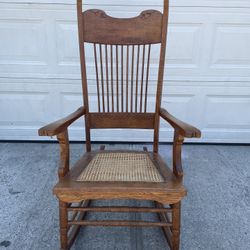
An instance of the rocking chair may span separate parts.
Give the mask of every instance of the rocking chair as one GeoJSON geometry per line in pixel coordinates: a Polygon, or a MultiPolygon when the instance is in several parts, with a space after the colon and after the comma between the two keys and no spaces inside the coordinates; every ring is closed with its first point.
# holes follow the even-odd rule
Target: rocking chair
{"type": "Polygon", "coordinates": [[[54,188],[53,192],[59,200],[61,249],[65,250],[70,248],[74,242],[81,226],[102,226],[161,227],[171,250],[179,250],[180,234],[180,219],[181,201],[186,194],[186,190],[182,184],[183,173],[181,159],[181,148],[185,137],[201,137],[201,131],[177,119],[161,107],[168,18],[168,0],[164,0],[164,6],[163,13],[155,10],[145,10],[139,16],[132,18],[114,18],[107,15],[104,11],[93,9],[82,12],[82,0],[77,0],[79,41],[84,105],[68,116],[39,129],[39,136],[52,136],[56,135],[60,146],[60,165],[58,171],[59,181],[54,188]],[[91,142],[90,133],[92,129],[108,129],[152,129],[154,133],[153,152],[149,152],[145,147],[143,151],[105,150],[103,145],[98,151],[91,151],[91,142]],[[68,127],[76,120],[83,115],[85,119],[86,151],[73,168],[69,168],[69,150],[68,127]],[[168,167],[158,153],[159,129],[160,118],[164,119],[174,128],[173,151],[173,171],[168,167]],[[88,220],[84,219],[87,212],[138,212],[157,213],[160,221],[97,220],[88,220]],[[153,200],[155,207],[133,207],[115,206],[111,207],[90,206],[90,201],[100,199],[114,200],[119,199],[153,200]],[[159,51],[159,63],[157,71],[157,84],[151,84],[150,71],[150,57],[153,47],[158,45],[159,51]],[[87,78],[87,68],[85,62],[86,47],[91,45],[93,49],[93,67],[91,72],[94,72],[95,81],[90,84],[87,78]],[[90,96],[88,90],[96,89],[96,98],[95,105],[89,101],[90,96]],[[151,106],[154,99],[154,112],[147,112],[151,106]],[[150,91],[150,106],[148,96],[150,91]],[[69,213],[74,215],[69,219],[69,213]]]}

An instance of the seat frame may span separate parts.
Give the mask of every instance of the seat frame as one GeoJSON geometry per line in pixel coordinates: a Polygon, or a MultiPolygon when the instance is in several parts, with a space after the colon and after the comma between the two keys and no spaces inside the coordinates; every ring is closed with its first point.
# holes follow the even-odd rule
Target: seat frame
{"type": "MultiPolygon", "coordinates": [[[[144,12],[137,18],[125,19],[111,18],[102,11],[96,10],[82,12],[82,0],[77,0],[78,25],[82,79],[83,96],[84,106],[80,108],[65,118],[49,124],[39,129],[39,136],[57,136],[60,147],[60,163],[58,171],[59,182],[52,190],[59,200],[61,250],[70,249],[78,234],[81,226],[122,226],[161,227],[171,250],[178,250],[180,242],[180,223],[181,201],[186,194],[186,190],[182,184],[183,174],[181,156],[182,145],[185,137],[200,137],[202,133],[198,129],[177,119],[161,107],[161,101],[163,82],[168,20],[169,5],[168,0],[164,0],[163,14],[159,18],[160,12],[156,11],[144,12]],[[118,44],[126,45],[161,43],[156,98],[155,113],[137,112],[99,112],[93,113],[89,112],[88,90],[85,59],[84,42],[101,43],[106,42],[113,45],[118,44]],[[75,179],[83,165],[87,166],[92,154],[98,153],[91,150],[90,130],[96,128],[131,128],[154,129],[154,139],[153,152],[150,153],[159,166],[159,171],[166,180],[162,183],[99,182],[81,183],[76,183],[75,179]],[[69,157],[69,146],[68,127],[80,117],[85,117],[86,149],[87,153],[70,170],[69,157]],[[115,220],[105,221],[93,221],[84,219],[87,212],[132,212],[155,213],[159,214],[159,221],[155,222],[149,221],[119,221],[115,220]],[[159,121],[161,117],[174,128],[173,149],[173,169],[170,174],[168,167],[160,157],[158,153],[159,135],[159,121]],[[92,200],[97,199],[128,199],[149,200],[154,202],[154,207],[94,207],[90,205],[92,200]],[[134,41],[130,42],[128,33],[116,31],[115,34],[109,36],[104,34],[105,30],[112,30],[117,23],[125,30],[133,26],[136,30],[132,34],[134,41]],[[101,18],[105,18],[105,22],[96,26],[96,30],[92,31],[94,22],[88,15],[95,13],[101,18]],[[154,22],[152,26],[147,17],[148,13],[154,22]],[[160,22],[159,29],[153,29],[156,22],[160,22]],[[147,32],[143,29],[144,25],[142,21],[147,22],[147,32]],[[74,213],[70,219],[69,213],[74,213]],[[146,36],[144,40],[142,33],[146,36]],[[104,24],[107,20],[108,25],[104,24]]],[[[102,145],[100,151],[106,149],[102,145]]]]}

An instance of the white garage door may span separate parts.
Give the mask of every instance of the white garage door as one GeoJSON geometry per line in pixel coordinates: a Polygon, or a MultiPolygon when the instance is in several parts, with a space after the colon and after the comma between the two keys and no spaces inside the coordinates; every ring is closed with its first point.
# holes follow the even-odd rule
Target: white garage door
{"type": "MultiPolygon", "coordinates": [[[[250,142],[250,0],[170,0],[170,23],[163,105],[176,116],[199,127],[203,133],[202,142],[250,142]]],[[[0,0],[0,139],[27,140],[42,139],[37,136],[38,127],[73,111],[82,104],[75,4],[75,0],[0,0]]],[[[109,14],[118,17],[128,17],[137,15],[141,10],[155,8],[161,10],[162,0],[87,0],[84,8],[102,8],[109,14]]],[[[126,141],[138,140],[145,141],[151,140],[151,134],[144,131],[130,131],[129,133],[118,130],[114,132],[108,131],[94,131],[92,139],[111,141],[112,139],[126,141]]],[[[79,140],[84,138],[83,125],[80,120],[71,129],[71,139],[79,140]]],[[[169,141],[172,137],[172,131],[169,126],[162,125],[161,141],[169,141]]]]}

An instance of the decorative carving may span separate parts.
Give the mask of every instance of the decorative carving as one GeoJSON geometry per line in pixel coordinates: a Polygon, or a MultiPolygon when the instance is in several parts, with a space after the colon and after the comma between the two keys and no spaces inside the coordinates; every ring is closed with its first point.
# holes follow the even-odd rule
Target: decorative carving
{"type": "Polygon", "coordinates": [[[90,12],[99,17],[103,18],[107,18],[108,16],[104,11],[97,9],[92,9],[88,11],[90,11],[90,12]]]}
{"type": "Polygon", "coordinates": [[[161,12],[153,10],[148,10],[141,12],[141,14],[135,17],[129,18],[119,17],[119,18],[110,16],[103,11],[98,9],[86,10],[83,14],[84,34],[84,41],[89,43],[108,44],[114,44],[125,45],[134,44],[138,45],[143,44],[151,44],[160,43],[162,38],[161,33],[162,19],[163,17],[161,12]]]}
{"type": "Polygon", "coordinates": [[[150,18],[152,15],[153,14],[158,12],[154,10],[148,10],[141,12],[141,14],[139,16],[140,18],[145,19],[150,18]]]}

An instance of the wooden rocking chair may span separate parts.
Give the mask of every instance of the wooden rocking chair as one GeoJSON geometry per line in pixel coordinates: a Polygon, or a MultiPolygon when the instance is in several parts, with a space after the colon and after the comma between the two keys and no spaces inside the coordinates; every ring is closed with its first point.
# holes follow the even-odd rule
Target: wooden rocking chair
{"type": "Polygon", "coordinates": [[[77,0],[79,38],[84,106],[65,118],[39,129],[39,136],[52,136],[56,135],[60,145],[60,164],[58,172],[59,180],[52,192],[59,198],[60,214],[60,225],[61,249],[66,250],[72,246],[81,226],[124,226],[161,227],[171,249],[175,250],[179,249],[180,233],[180,218],[181,200],[186,194],[186,190],[182,184],[183,174],[181,160],[181,148],[185,137],[200,137],[201,133],[198,129],[183,122],[170,115],[161,105],[168,20],[168,0],[164,0],[164,7],[163,14],[155,10],[145,10],[139,16],[132,18],[114,18],[109,16],[101,10],[88,10],[82,13],[82,0],[77,0]],[[91,151],[90,133],[92,129],[105,129],[108,128],[145,129],[154,129],[154,139],[153,152],[148,152],[146,148],[141,151],[106,151],[103,146],[97,151],[91,151]],[[85,116],[86,146],[86,152],[71,170],[69,167],[69,151],[68,128],[76,119],[85,116]],[[159,214],[159,221],[154,222],[150,221],[84,220],[86,212],[147,212],[159,214]],[[158,153],[159,124],[160,116],[174,128],[173,153],[173,171],[166,165],[158,153]],[[97,99],[95,107],[99,110],[93,112],[89,100],[86,68],[85,59],[85,48],[88,44],[93,46],[93,51],[95,78],[95,86],[97,99]],[[133,199],[154,201],[155,207],[90,207],[90,201],[98,199],[133,199]],[[150,87],[150,95],[155,92],[154,99],[155,103],[153,112],[148,112],[149,73],[151,48],[160,44],[159,56],[158,81],[150,87]],[[74,215],[69,219],[69,212],[74,215]]]}

